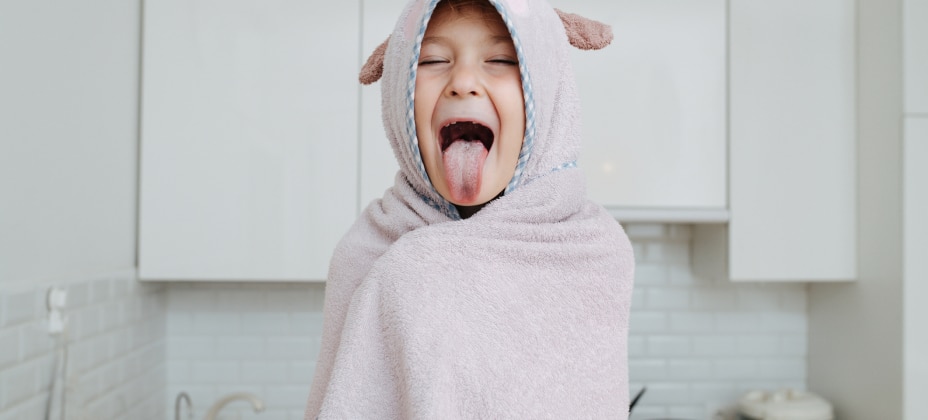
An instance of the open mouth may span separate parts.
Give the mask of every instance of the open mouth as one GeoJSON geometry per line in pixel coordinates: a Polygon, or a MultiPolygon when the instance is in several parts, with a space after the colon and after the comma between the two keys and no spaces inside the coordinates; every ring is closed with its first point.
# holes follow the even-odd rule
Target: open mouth
{"type": "Polygon", "coordinates": [[[488,152],[493,145],[494,139],[494,135],[491,129],[479,123],[471,121],[459,121],[446,125],[440,129],[441,151],[443,152],[456,141],[481,142],[488,152]]]}

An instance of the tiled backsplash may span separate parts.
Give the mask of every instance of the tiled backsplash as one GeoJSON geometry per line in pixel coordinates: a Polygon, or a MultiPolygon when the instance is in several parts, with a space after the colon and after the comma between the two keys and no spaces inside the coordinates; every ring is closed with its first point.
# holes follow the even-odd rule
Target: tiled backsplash
{"type": "Polygon", "coordinates": [[[72,279],[27,286],[5,287],[0,293],[0,420],[44,419],[49,408],[53,418],[60,418],[62,385],[67,390],[64,407],[68,419],[163,419],[167,411],[163,403],[166,386],[164,370],[165,353],[164,342],[164,286],[138,283],[132,270],[79,280],[72,279]],[[58,284],[67,291],[67,347],[62,336],[55,338],[48,334],[46,299],[47,288],[58,284]],[[59,372],[66,366],[67,375],[59,377],[53,394],[51,388],[55,372],[59,372]],[[64,354],[68,356],[66,365],[59,362],[64,354]]]}
{"type": "MultiPolygon", "coordinates": [[[[65,285],[69,292],[68,311],[71,331],[68,408],[77,419],[173,419],[174,398],[182,390],[191,395],[197,418],[201,418],[215,401],[230,392],[251,392],[263,398],[268,408],[256,416],[243,400],[229,404],[222,419],[301,420],[320,343],[324,286],[320,284],[234,283],[173,283],[166,286],[136,283],[131,272],[65,285]]],[[[684,225],[638,224],[625,226],[636,250],[637,268],[629,344],[631,392],[647,387],[632,419],[667,417],[705,419],[718,407],[735,402],[745,392],[752,389],[805,388],[807,341],[806,285],[800,284],[743,284],[695,275],[690,268],[691,229],[684,225]]],[[[3,290],[0,295],[0,420],[43,418],[56,351],[54,340],[45,333],[45,286],[17,292],[3,290]]]]}
{"type": "Polygon", "coordinates": [[[168,403],[173,404],[174,398],[181,391],[187,392],[193,401],[196,418],[201,418],[214,402],[224,395],[237,392],[251,392],[263,399],[267,409],[255,415],[248,403],[241,401],[231,404],[223,411],[225,419],[302,420],[320,344],[324,288],[323,284],[224,284],[180,283],[171,285],[168,294],[167,344],[168,366],[168,403]]]}
{"type": "MultiPolygon", "coordinates": [[[[782,283],[756,284],[733,283],[725,278],[704,278],[692,272],[689,259],[691,244],[691,227],[684,225],[638,224],[625,226],[634,246],[637,263],[635,288],[630,322],[629,353],[631,392],[635,393],[643,387],[647,389],[633,412],[633,420],[664,417],[702,419],[710,418],[717,408],[735,403],[745,392],[756,389],[773,390],[787,387],[804,390],[806,381],[807,324],[806,285],[782,283]]],[[[706,271],[725,272],[719,269],[706,271]]]]}

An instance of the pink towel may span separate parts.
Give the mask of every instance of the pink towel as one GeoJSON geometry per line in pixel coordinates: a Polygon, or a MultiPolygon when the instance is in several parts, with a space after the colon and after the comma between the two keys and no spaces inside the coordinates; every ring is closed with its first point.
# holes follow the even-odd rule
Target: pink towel
{"type": "Polygon", "coordinates": [[[575,164],[580,145],[580,106],[570,65],[568,36],[558,15],[544,0],[491,0],[506,22],[519,52],[526,106],[526,137],[519,169],[505,194],[468,219],[461,221],[456,212],[427,182],[415,144],[411,91],[419,40],[437,0],[413,0],[408,4],[388,42],[383,61],[383,116],[386,132],[401,166],[394,185],[381,199],[371,203],[334,251],[326,291],[323,340],[305,419],[422,418],[628,418],[627,330],[634,266],[632,248],[621,226],[601,207],[586,199],[584,176],[575,164]]]}

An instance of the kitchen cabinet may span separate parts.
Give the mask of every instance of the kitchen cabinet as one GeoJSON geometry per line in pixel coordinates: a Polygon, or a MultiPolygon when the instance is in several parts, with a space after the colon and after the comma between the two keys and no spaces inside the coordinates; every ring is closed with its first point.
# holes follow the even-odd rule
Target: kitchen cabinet
{"type": "Polygon", "coordinates": [[[583,108],[583,147],[579,164],[587,173],[590,198],[615,211],[620,220],[694,221],[709,216],[710,220],[723,221],[727,218],[726,60],[726,0],[674,0],[568,1],[553,1],[555,7],[611,24],[615,38],[610,46],[600,51],[573,50],[573,61],[583,108]]]}
{"type": "Polygon", "coordinates": [[[825,0],[813,2],[798,0],[731,0],[729,13],[730,177],[729,186],[731,219],[728,228],[729,275],[734,280],[792,280],[803,281],[850,280],[856,278],[857,226],[857,202],[855,102],[855,2],[850,0],[825,0]]]}
{"type": "MultiPolygon", "coordinates": [[[[584,143],[579,163],[587,174],[591,198],[607,206],[622,222],[717,223],[724,228],[724,257],[734,280],[839,280],[856,278],[854,4],[849,0],[825,0],[820,2],[741,0],[555,0],[553,6],[612,24],[615,36],[612,46],[600,51],[572,51],[583,109],[584,143]]],[[[139,263],[142,280],[323,280],[332,249],[359,211],[393,184],[398,167],[382,126],[380,84],[359,87],[357,75],[363,61],[391,32],[406,0],[326,3],[326,14],[318,13],[322,4],[280,0],[258,4],[251,0],[149,0],[145,6],[143,74],[139,263]]]]}
{"type": "Polygon", "coordinates": [[[903,45],[904,49],[905,109],[907,114],[919,114],[923,116],[928,115],[928,24],[928,0],[904,0],[903,20],[905,41],[903,45]]]}
{"type": "Polygon", "coordinates": [[[144,3],[144,17],[140,171],[139,277],[143,280],[258,281],[324,281],[331,251],[356,217],[358,96],[357,83],[359,30],[359,3],[286,0],[149,0],[144,3]]]}

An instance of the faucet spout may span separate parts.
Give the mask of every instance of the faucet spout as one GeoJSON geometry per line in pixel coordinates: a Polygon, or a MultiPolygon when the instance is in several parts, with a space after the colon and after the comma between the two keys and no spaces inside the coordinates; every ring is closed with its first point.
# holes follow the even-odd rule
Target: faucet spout
{"type": "Polygon", "coordinates": [[[185,392],[181,392],[176,396],[175,403],[175,420],[182,420],[180,415],[181,411],[181,402],[185,401],[188,415],[188,419],[192,412],[192,402],[190,396],[185,392]]]}
{"type": "Polygon", "coordinates": [[[253,394],[249,393],[234,393],[225,396],[216,402],[209,410],[206,415],[205,420],[215,420],[222,409],[228,404],[237,400],[245,400],[250,402],[255,412],[261,412],[264,408],[264,404],[262,400],[253,394]]]}

